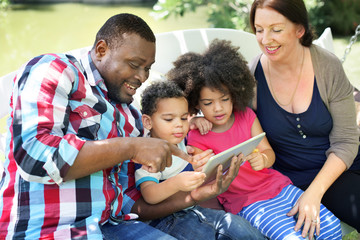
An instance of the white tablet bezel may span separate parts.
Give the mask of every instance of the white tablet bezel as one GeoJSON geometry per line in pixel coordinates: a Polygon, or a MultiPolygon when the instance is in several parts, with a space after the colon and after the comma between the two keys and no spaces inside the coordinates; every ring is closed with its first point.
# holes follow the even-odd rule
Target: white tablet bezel
{"type": "Polygon", "coordinates": [[[218,165],[221,164],[223,165],[223,171],[226,171],[230,166],[232,157],[237,155],[241,153],[245,156],[246,156],[253,152],[265,135],[265,132],[262,133],[257,135],[243,142],[224,151],[210,158],[204,167],[202,171],[206,174],[206,180],[209,181],[215,179],[216,175],[216,170],[218,165]]]}

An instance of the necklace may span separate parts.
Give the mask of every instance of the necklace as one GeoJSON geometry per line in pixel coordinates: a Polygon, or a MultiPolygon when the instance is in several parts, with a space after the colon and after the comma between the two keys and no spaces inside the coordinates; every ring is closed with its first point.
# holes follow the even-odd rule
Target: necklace
{"type": "Polygon", "coordinates": [[[296,92],[300,81],[303,69],[304,61],[305,50],[303,46],[303,53],[302,62],[301,64],[300,71],[297,83],[289,102],[286,104],[281,103],[276,96],[275,91],[273,89],[271,81],[270,73],[269,60],[267,61],[268,75],[270,86],[270,88],[274,97],[274,98],[278,104],[285,107],[286,106],[290,105],[292,103],[296,92]]]}

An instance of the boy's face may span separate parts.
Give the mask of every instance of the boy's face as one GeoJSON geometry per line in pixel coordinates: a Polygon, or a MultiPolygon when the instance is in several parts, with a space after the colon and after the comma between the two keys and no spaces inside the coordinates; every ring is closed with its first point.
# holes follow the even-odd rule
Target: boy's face
{"type": "Polygon", "coordinates": [[[179,98],[171,98],[161,99],[157,104],[157,111],[151,116],[143,115],[143,120],[144,126],[151,131],[151,137],[161,138],[173,144],[177,144],[181,142],[185,137],[188,132],[189,128],[188,115],[188,104],[187,100],[183,97],[179,98]]]}

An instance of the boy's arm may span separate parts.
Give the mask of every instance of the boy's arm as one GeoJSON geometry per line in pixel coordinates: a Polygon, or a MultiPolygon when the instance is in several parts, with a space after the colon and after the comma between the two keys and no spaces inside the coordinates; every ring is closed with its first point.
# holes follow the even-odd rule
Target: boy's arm
{"type": "Polygon", "coordinates": [[[229,169],[226,174],[223,175],[221,164],[218,168],[217,176],[215,181],[205,184],[194,190],[190,192],[186,192],[180,191],[174,194],[165,200],[157,204],[152,205],[145,202],[143,198],[138,199],[133,206],[131,212],[137,213],[141,220],[146,220],[155,219],[167,216],[173,213],[183,209],[215,197],[220,194],[226,191],[232,181],[236,176],[239,170],[240,164],[243,161],[239,158],[243,157],[242,156],[234,157],[232,161],[229,169]]]}
{"type": "Polygon", "coordinates": [[[151,181],[146,181],[140,184],[141,193],[145,201],[150,204],[156,204],[168,198],[176,193],[180,191],[190,191],[198,187],[204,182],[205,174],[198,172],[182,172],[177,175],[167,179],[159,183],[151,181]]]}

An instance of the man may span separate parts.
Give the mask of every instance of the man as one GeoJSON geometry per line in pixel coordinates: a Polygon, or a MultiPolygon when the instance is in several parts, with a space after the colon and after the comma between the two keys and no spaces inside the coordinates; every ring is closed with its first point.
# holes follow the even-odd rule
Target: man
{"type": "MultiPolygon", "coordinates": [[[[132,220],[139,215],[141,219],[151,219],[163,217],[199,202],[213,197],[225,191],[235,176],[239,167],[239,159],[235,158],[228,174],[223,177],[220,167],[216,181],[190,192],[183,192],[157,205],[147,205],[134,186],[134,162],[142,164],[151,172],[157,172],[171,165],[171,154],[176,155],[188,161],[194,161],[198,158],[206,157],[209,153],[192,158],[169,143],[160,139],[142,138],[143,129],[138,111],[130,104],[136,91],[148,77],[150,68],[155,59],[155,36],[147,24],[139,17],[129,14],[119,14],[110,18],[97,33],[94,45],[90,52],[76,57],[62,54],[48,54],[33,58],[18,71],[10,104],[9,135],[7,142],[5,169],[0,185],[0,238],[31,239],[102,239],[133,239],[143,237],[149,239],[172,239],[171,236],[140,221],[132,220]]],[[[259,235],[241,218],[215,211],[204,214],[205,220],[209,219],[217,228],[213,230],[215,234],[235,235],[239,238],[259,235]]],[[[181,223],[188,222],[195,230],[191,238],[200,238],[203,223],[186,211],[188,218],[174,223],[172,229],[166,231],[173,236],[189,238],[185,233],[181,233],[181,223]]],[[[152,225],[162,230],[161,225],[169,225],[162,218],[152,225]]]]}

